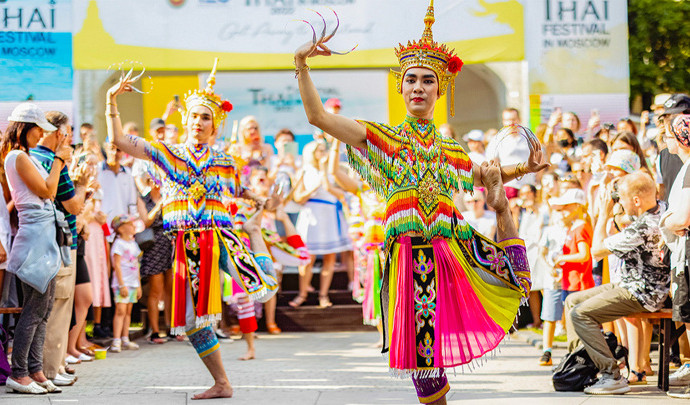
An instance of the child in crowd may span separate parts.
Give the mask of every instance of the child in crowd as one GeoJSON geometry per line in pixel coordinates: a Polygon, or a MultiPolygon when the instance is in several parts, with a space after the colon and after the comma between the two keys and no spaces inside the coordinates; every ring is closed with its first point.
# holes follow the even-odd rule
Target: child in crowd
{"type": "Polygon", "coordinates": [[[129,340],[129,329],[133,304],[140,298],[142,293],[140,280],[139,263],[140,250],[134,238],[135,232],[134,222],[135,218],[127,215],[123,215],[113,218],[111,225],[117,236],[111,247],[113,273],[112,280],[113,293],[116,307],[113,322],[113,340],[110,350],[114,352],[119,352],[123,349],[135,350],[139,348],[137,344],[129,340]]]}
{"type": "Polygon", "coordinates": [[[540,256],[537,260],[545,264],[551,270],[543,273],[543,300],[541,314],[541,318],[543,322],[543,347],[544,351],[540,361],[540,365],[545,366],[552,366],[552,351],[554,336],[557,335],[556,330],[557,325],[562,325],[563,306],[561,280],[562,276],[561,269],[554,264],[554,259],[558,256],[562,254],[566,236],[560,225],[549,225],[543,229],[541,238],[538,245],[541,246],[540,256]]]}
{"type": "Polygon", "coordinates": [[[592,264],[591,247],[593,235],[593,230],[586,211],[586,197],[584,192],[580,189],[571,188],[562,193],[560,197],[550,199],[549,203],[560,215],[560,228],[566,236],[562,253],[554,258],[554,264],[562,269],[562,301],[573,292],[582,291],[594,287],[594,282],[592,274],[592,264]]]}

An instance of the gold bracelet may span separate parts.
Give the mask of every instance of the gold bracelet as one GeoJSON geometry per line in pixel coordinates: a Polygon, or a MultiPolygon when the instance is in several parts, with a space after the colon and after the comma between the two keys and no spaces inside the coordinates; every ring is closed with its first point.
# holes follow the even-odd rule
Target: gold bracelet
{"type": "Polygon", "coordinates": [[[515,175],[517,180],[521,180],[524,175],[528,173],[528,171],[524,168],[524,164],[522,163],[518,163],[515,168],[515,175]]]}
{"type": "Polygon", "coordinates": [[[116,105],[116,103],[111,102],[107,102],[106,105],[116,105]]]}
{"type": "Polygon", "coordinates": [[[118,117],[121,115],[118,113],[107,113],[106,111],[105,115],[109,117],[118,117]]]}
{"type": "MultiPolygon", "coordinates": [[[[298,78],[301,72],[306,70],[307,71],[311,70],[309,66],[305,64],[303,67],[296,67],[295,69],[295,78],[298,78]]],[[[296,62],[295,65],[296,66],[296,62]]]]}

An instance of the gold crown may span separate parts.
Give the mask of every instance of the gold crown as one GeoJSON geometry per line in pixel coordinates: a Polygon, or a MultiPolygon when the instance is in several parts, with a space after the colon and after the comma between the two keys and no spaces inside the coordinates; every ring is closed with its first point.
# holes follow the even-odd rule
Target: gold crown
{"type": "Polygon", "coordinates": [[[190,90],[187,94],[184,101],[185,107],[183,117],[183,125],[187,123],[189,112],[193,107],[201,105],[210,109],[213,115],[214,128],[218,130],[226,118],[228,112],[232,110],[233,106],[229,101],[221,99],[220,95],[216,94],[213,88],[217,82],[215,78],[217,68],[218,58],[215,58],[213,68],[207,82],[206,89],[190,90]]]}
{"type": "Polygon", "coordinates": [[[404,74],[408,69],[418,67],[430,69],[436,74],[439,81],[439,96],[443,96],[446,92],[449,83],[451,87],[451,117],[454,113],[454,106],[455,78],[460,71],[463,64],[462,60],[455,55],[455,51],[442,44],[435,42],[433,38],[432,26],[435,22],[433,0],[431,0],[424,20],[425,28],[420,41],[408,41],[407,45],[400,44],[395,50],[400,66],[400,72],[391,70],[396,80],[398,93],[402,93],[402,82],[404,74]]]}

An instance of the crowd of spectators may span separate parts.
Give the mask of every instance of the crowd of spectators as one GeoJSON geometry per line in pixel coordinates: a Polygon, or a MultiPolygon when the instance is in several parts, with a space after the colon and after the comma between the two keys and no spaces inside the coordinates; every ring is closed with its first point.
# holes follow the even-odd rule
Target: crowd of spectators
{"type": "MultiPolygon", "coordinates": [[[[626,315],[673,306],[675,321],[690,322],[689,286],[685,250],[690,214],[690,159],[690,97],[678,94],[658,96],[651,110],[634,119],[625,116],[615,123],[602,123],[595,109],[585,126],[576,114],[558,109],[536,131],[551,166],[546,172],[525,175],[504,185],[520,236],[524,239],[532,272],[532,290],[528,302],[533,328],[542,329],[544,353],[538,362],[551,366],[554,336],[567,335],[570,351],[582,343],[603,376],[586,392],[598,394],[625,393],[630,383],[644,383],[652,371],[649,360],[651,324],[626,315]],[[600,329],[613,331],[630,353],[626,380],[600,329]]],[[[22,307],[12,348],[12,374],[7,386],[35,393],[56,391],[76,381],[74,364],[93,360],[99,342],[108,341],[111,353],[140,347],[128,339],[133,305],[145,295],[149,344],[164,344],[172,338],[159,325],[168,323],[172,285],[172,242],[163,234],[161,186],[150,163],[133,159],[108,142],[102,143],[90,123],[80,125],[78,143],[73,142],[71,121],[62,112],[44,113],[28,102],[15,108],[1,142],[3,199],[7,209],[0,209],[0,270],[0,281],[3,307],[22,307]],[[36,271],[49,256],[50,271],[36,271]],[[70,236],[62,245],[54,245],[59,235],[70,236]]],[[[361,192],[367,187],[347,166],[342,144],[326,134],[319,134],[299,152],[297,138],[287,127],[274,135],[274,145],[266,144],[257,117],[243,117],[231,139],[214,139],[214,146],[231,154],[242,168],[243,184],[267,199],[282,189],[278,208],[263,214],[262,227],[277,230],[284,239],[299,233],[309,253],[299,268],[299,292],[289,305],[296,308],[307,304],[315,262],[321,270],[317,304],[322,308],[330,307],[329,290],[338,262],[347,270],[350,291],[360,289],[353,252],[357,243],[351,233],[361,192]]],[[[459,138],[448,124],[439,131],[462,142],[474,163],[495,159],[506,165],[525,162],[530,154],[528,142],[517,134],[497,136],[498,131],[476,129],[459,138]]],[[[496,220],[481,189],[471,195],[460,195],[454,199],[460,213],[475,229],[489,238],[496,238],[496,220]]],[[[133,123],[124,124],[124,133],[172,143],[184,143],[186,135],[160,117],[151,121],[147,136],[133,123]]],[[[268,333],[281,333],[275,319],[275,298],[264,305],[268,333]]],[[[671,385],[690,385],[690,364],[680,367],[671,378],[671,385]]],[[[502,126],[521,124],[519,111],[510,107],[502,112],[502,126]]],[[[257,304],[243,300],[233,303],[239,319],[257,304]]],[[[245,336],[249,347],[245,360],[255,357],[253,336],[245,336]]],[[[337,113],[341,107],[339,99],[328,100],[325,108],[337,113]]],[[[239,327],[216,331],[220,337],[239,332],[239,327]]]]}

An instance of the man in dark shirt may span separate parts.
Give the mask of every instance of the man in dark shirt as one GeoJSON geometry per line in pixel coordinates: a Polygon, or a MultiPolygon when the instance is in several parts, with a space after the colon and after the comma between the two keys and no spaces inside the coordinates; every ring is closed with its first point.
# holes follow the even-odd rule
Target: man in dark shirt
{"type": "MultiPolygon", "coordinates": [[[[83,209],[86,192],[86,184],[89,176],[81,176],[75,186],[69,174],[67,164],[63,168],[60,174],[60,179],[55,200],[57,208],[63,212],[72,232],[73,242],[70,252],[72,265],[62,267],[56,277],[56,291],[54,300],[53,309],[48,320],[44,348],[44,362],[43,369],[47,378],[52,380],[55,385],[70,385],[74,383],[74,378],[61,369],[66,356],[69,329],[74,297],[76,273],[75,267],[76,261],[76,215],[83,209]]],[[[55,158],[54,152],[64,137],[71,137],[71,129],[68,116],[56,111],[48,111],[46,115],[47,120],[56,127],[57,131],[45,133],[35,149],[30,150],[31,157],[49,171],[55,158]]]]}

